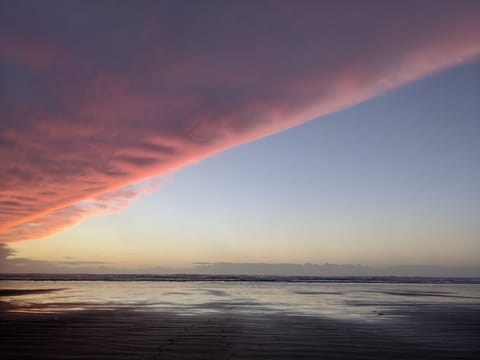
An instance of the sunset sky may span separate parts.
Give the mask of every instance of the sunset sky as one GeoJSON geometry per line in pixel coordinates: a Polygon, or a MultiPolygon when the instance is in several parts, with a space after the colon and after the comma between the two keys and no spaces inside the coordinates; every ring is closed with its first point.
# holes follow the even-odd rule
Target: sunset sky
{"type": "Polygon", "coordinates": [[[117,268],[184,267],[198,262],[333,263],[378,266],[395,265],[480,266],[480,4],[477,0],[437,1],[124,1],[120,2],[0,1],[0,244],[0,260],[19,258],[61,264],[103,265],[117,268]]]}

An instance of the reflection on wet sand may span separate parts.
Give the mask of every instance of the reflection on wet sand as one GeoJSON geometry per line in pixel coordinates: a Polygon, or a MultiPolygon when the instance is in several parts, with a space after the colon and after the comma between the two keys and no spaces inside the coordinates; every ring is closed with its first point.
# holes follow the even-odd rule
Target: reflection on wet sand
{"type": "Polygon", "coordinates": [[[69,311],[55,315],[11,313],[2,313],[1,332],[2,354],[9,359],[27,358],[138,359],[312,359],[446,359],[452,358],[475,359],[480,353],[480,347],[477,342],[479,318],[478,308],[452,308],[447,305],[426,310],[418,308],[408,313],[402,321],[392,321],[374,324],[366,322],[328,319],[320,316],[298,316],[281,313],[254,315],[234,312],[222,312],[215,314],[184,315],[173,312],[164,313],[131,309],[69,311]]]}
{"type": "Polygon", "coordinates": [[[480,346],[477,340],[480,333],[480,286],[476,284],[347,284],[265,283],[239,282],[235,283],[213,282],[101,282],[77,281],[33,282],[6,281],[1,283],[4,295],[0,298],[0,341],[5,359],[72,359],[320,359],[474,359],[480,357],[480,346]]]}

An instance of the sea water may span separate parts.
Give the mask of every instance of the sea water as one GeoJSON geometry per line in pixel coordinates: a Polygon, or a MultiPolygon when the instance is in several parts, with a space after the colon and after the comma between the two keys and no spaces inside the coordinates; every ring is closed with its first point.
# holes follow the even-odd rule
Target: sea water
{"type": "Polygon", "coordinates": [[[21,295],[5,292],[0,301],[7,305],[8,311],[15,312],[53,313],[69,311],[127,308],[137,311],[157,311],[188,315],[231,312],[249,314],[281,313],[295,315],[313,315],[347,320],[378,321],[406,316],[410,310],[415,311],[444,306],[479,308],[480,302],[480,279],[438,278],[354,277],[333,278],[313,277],[279,277],[171,275],[0,275],[0,289],[19,290],[53,290],[44,292],[28,293],[21,295]]]}

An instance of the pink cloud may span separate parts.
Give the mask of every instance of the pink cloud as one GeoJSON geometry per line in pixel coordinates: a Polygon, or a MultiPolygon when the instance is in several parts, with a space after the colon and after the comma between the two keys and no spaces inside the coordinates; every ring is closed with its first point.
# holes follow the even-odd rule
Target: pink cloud
{"type": "Polygon", "coordinates": [[[40,238],[71,226],[88,216],[127,206],[131,199],[120,189],[150,177],[165,174],[236,145],[278,132],[352,105],[443,69],[476,59],[480,53],[480,7],[477,1],[378,1],[341,1],[329,2],[257,1],[222,4],[206,3],[128,3],[42,2],[41,6],[32,1],[28,6],[4,5],[0,17],[0,119],[0,240],[10,242],[40,238]]]}
{"type": "Polygon", "coordinates": [[[79,223],[89,216],[102,215],[110,215],[128,207],[130,203],[140,196],[139,192],[130,188],[126,187],[115,191],[104,193],[94,198],[85,200],[53,211],[45,215],[37,217],[31,221],[23,222],[18,225],[10,227],[7,231],[1,234],[0,238],[5,242],[15,242],[36,239],[45,237],[67,228],[71,227],[79,223]]]}

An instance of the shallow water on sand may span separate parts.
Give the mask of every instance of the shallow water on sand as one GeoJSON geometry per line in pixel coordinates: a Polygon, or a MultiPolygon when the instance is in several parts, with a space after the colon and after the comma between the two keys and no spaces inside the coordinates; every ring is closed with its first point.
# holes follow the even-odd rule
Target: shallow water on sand
{"type": "Polygon", "coordinates": [[[433,281],[411,283],[371,281],[366,282],[344,281],[223,281],[104,281],[62,280],[51,281],[0,280],[0,341],[2,358],[11,359],[226,359],[234,360],[269,359],[281,360],[302,359],[479,359],[480,309],[480,283],[473,281],[462,283],[433,281]]]}
{"type": "Polygon", "coordinates": [[[1,280],[0,289],[10,289],[0,297],[0,301],[8,305],[8,312],[52,313],[73,310],[100,310],[126,308],[149,311],[172,312],[182,315],[211,314],[229,312],[248,314],[258,314],[281,313],[295,315],[315,315],[342,320],[383,321],[404,316],[412,309],[416,311],[444,305],[477,308],[480,304],[480,284],[464,284],[438,283],[416,284],[388,283],[308,283],[302,282],[208,281],[31,281],[1,280]],[[55,291],[35,292],[30,293],[26,290],[51,290],[55,291]],[[18,290],[25,290],[20,295],[18,290]]]}

